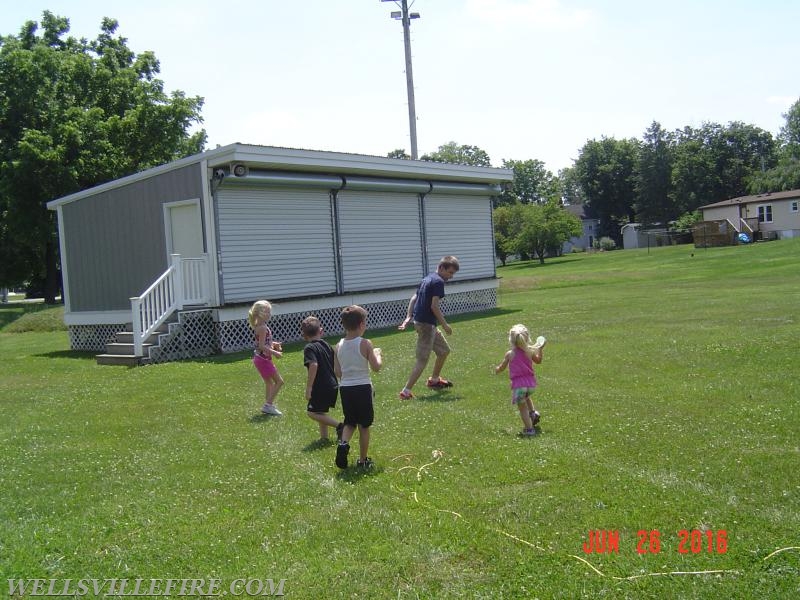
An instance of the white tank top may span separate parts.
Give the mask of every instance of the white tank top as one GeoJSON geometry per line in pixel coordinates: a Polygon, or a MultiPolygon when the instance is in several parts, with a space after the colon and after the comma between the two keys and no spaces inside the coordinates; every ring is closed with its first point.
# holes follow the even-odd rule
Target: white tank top
{"type": "Polygon", "coordinates": [[[337,345],[337,357],[341,368],[342,374],[340,381],[340,386],[351,386],[371,384],[368,360],[360,353],[360,345],[363,337],[357,337],[350,340],[342,338],[337,345]]]}

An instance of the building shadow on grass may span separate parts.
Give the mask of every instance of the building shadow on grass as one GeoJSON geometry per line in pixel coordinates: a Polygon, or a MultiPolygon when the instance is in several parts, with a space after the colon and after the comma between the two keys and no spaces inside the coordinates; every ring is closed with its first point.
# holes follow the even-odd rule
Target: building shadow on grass
{"type": "Polygon", "coordinates": [[[99,352],[87,351],[65,350],[53,351],[36,354],[34,356],[46,358],[64,358],[94,361],[98,353],[99,352]]]}

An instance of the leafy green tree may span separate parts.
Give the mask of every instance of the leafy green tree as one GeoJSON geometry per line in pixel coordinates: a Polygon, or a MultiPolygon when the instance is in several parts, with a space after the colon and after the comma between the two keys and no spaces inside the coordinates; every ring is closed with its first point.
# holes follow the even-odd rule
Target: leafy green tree
{"type": "Polygon", "coordinates": [[[580,183],[587,205],[599,220],[599,234],[610,237],[621,245],[621,226],[635,220],[634,200],[636,196],[635,187],[635,179],[637,159],[639,148],[636,139],[619,140],[603,137],[600,141],[590,140],[582,148],[574,166],[577,179],[580,183]]]}
{"type": "Polygon", "coordinates": [[[0,213],[2,217],[0,243],[3,259],[0,269],[0,285],[15,285],[27,280],[44,279],[45,301],[53,303],[58,292],[58,248],[54,215],[44,207],[47,201],[204,150],[206,131],[190,132],[191,126],[201,122],[202,99],[176,91],[168,95],[157,77],[160,66],[152,51],[137,55],[127,47],[127,39],[114,35],[119,25],[114,19],[103,18],[99,34],[94,41],[65,37],[69,30],[69,19],[44,11],[41,33],[37,22],[27,21],[17,35],[0,36],[0,213]]]}
{"type": "Polygon", "coordinates": [[[557,199],[552,199],[543,204],[531,204],[521,205],[521,226],[516,245],[518,251],[537,257],[542,265],[546,256],[559,254],[564,242],[573,237],[580,236],[582,232],[582,225],[578,218],[564,210],[557,199]]]}
{"type": "Polygon", "coordinates": [[[403,149],[395,149],[387,154],[387,158],[404,159],[408,160],[412,157],[403,149]]]}
{"type": "Polygon", "coordinates": [[[565,204],[572,205],[581,205],[585,204],[585,197],[582,188],[577,169],[573,167],[568,167],[559,171],[558,178],[563,200],[565,204]]]}
{"type": "Polygon", "coordinates": [[[505,266],[508,256],[517,253],[518,237],[520,232],[522,219],[521,215],[522,207],[518,202],[513,204],[506,204],[499,206],[493,210],[493,220],[496,256],[500,259],[502,264],[505,266]]]}
{"type": "Polygon", "coordinates": [[[677,213],[673,205],[672,186],[672,142],[668,133],[663,129],[659,123],[654,121],[645,133],[644,138],[639,150],[635,186],[637,196],[635,205],[638,221],[647,224],[661,223],[665,224],[676,217],[677,213]]]}
{"type": "Polygon", "coordinates": [[[700,206],[721,200],[718,196],[720,187],[719,176],[716,169],[716,163],[710,151],[707,150],[703,137],[699,131],[688,127],[675,133],[675,144],[673,149],[672,178],[672,203],[679,214],[693,211],[700,206]]]}
{"type": "Polygon", "coordinates": [[[498,205],[518,203],[542,203],[552,198],[559,198],[561,194],[560,181],[547,169],[542,161],[533,159],[523,161],[513,160],[503,160],[502,168],[513,169],[514,174],[513,185],[499,196],[497,201],[498,205]]]}
{"type": "Polygon", "coordinates": [[[774,165],[755,174],[751,177],[748,186],[750,193],[773,192],[800,189],[800,100],[797,100],[783,116],[786,120],[778,135],[778,141],[779,147],[776,153],[777,159],[774,165]]]}
{"type": "Polygon", "coordinates": [[[440,146],[437,151],[421,156],[420,159],[426,161],[477,166],[491,167],[491,162],[489,156],[486,152],[476,146],[464,145],[460,145],[453,141],[440,146]]]}
{"type": "Polygon", "coordinates": [[[674,227],[674,231],[691,231],[694,225],[702,220],[702,211],[693,211],[685,213],[675,220],[674,227]]]}

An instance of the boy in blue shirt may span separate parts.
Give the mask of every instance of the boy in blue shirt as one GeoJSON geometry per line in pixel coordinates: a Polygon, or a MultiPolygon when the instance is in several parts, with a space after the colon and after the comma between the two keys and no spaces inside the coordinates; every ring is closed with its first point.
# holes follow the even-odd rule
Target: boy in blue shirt
{"type": "Polygon", "coordinates": [[[416,361],[403,390],[399,393],[400,400],[413,398],[412,389],[427,365],[431,352],[435,353],[436,357],[431,376],[427,381],[427,386],[435,390],[453,386],[451,382],[439,376],[451,349],[446,340],[437,327],[439,324],[447,335],[452,335],[452,330],[440,309],[440,301],[445,296],[444,286],[458,271],[460,266],[457,258],[453,256],[445,256],[440,261],[436,271],[423,278],[416,292],[410,299],[405,320],[397,327],[403,331],[412,320],[417,334],[416,361]]]}

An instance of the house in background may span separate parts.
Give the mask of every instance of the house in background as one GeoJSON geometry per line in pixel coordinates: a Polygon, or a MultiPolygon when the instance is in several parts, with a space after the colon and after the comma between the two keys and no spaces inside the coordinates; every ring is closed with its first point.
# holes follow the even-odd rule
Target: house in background
{"type": "Polygon", "coordinates": [[[490,309],[497,306],[491,200],[514,175],[511,170],[318,151],[232,144],[48,202],[58,217],[66,321],[72,349],[106,352],[98,361],[128,364],[172,360],[252,348],[252,334],[245,317],[253,301],[265,298],[274,304],[271,326],[276,339],[299,340],[299,321],[311,312],[319,316],[328,334],[340,333],[339,312],[344,305],[361,304],[368,309],[370,328],[400,323],[419,279],[436,267],[441,256],[455,254],[462,263],[457,277],[449,286],[442,307],[450,314],[490,309]]]}
{"type": "Polygon", "coordinates": [[[593,248],[594,242],[598,239],[599,219],[587,217],[586,205],[582,204],[578,205],[566,205],[562,208],[580,219],[582,226],[582,235],[579,237],[572,237],[562,245],[562,253],[567,253],[572,252],[573,248],[579,249],[585,251],[593,248]]]}
{"type": "Polygon", "coordinates": [[[697,232],[716,231],[724,232],[727,238],[736,239],[736,234],[746,233],[756,240],[792,238],[800,236],[800,190],[785,191],[738,197],[699,207],[703,221],[695,226],[695,244],[702,243],[697,237],[697,232]]]}

